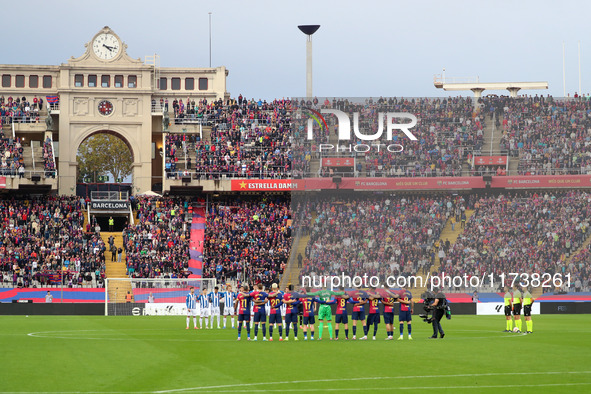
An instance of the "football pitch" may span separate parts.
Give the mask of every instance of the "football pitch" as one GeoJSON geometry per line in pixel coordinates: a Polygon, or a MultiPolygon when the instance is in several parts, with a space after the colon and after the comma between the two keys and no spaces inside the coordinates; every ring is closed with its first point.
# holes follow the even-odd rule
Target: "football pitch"
{"type": "MultiPolygon", "coordinates": [[[[279,342],[276,329],[274,342],[259,342],[247,341],[244,329],[242,341],[236,342],[236,331],[231,329],[185,330],[185,317],[0,316],[0,393],[148,393],[341,392],[401,391],[424,392],[438,389],[442,392],[533,392],[591,392],[591,315],[542,315],[534,317],[534,333],[530,335],[501,332],[505,327],[504,317],[494,316],[458,316],[442,321],[446,334],[444,339],[427,339],[432,333],[431,326],[415,317],[413,321],[413,340],[398,341],[385,341],[385,325],[381,323],[377,340],[361,341],[346,340],[341,326],[339,342],[329,341],[326,328],[324,341],[303,341],[303,333],[299,330],[299,341],[279,342]]],[[[395,325],[395,340],[398,336],[398,326],[395,325]]]]}

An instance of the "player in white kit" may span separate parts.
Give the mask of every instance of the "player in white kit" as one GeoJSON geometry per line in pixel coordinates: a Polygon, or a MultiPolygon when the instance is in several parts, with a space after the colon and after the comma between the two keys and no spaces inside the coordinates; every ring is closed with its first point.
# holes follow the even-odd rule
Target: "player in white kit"
{"type": "Polygon", "coordinates": [[[204,287],[202,290],[202,294],[198,297],[200,309],[200,328],[202,328],[203,322],[204,317],[205,319],[205,325],[206,329],[209,329],[208,324],[208,319],[210,315],[210,305],[209,298],[207,292],[207,291],[204,287]]]}
{"type": "Polygon", "coordinates": [[[186,329],[189,329],[190,317],[192,314],[194,323],[194,329],[197,329],[197,319],[196,317],[198,313],[197,308],[197,296],[194,292],[194,287],[190,287],[190,292],[187,294],[186,299],[187,316],[186,321],[186,329]]]}
{"type": "Polygon", "coordinates": [[[220,309],[221,293],[218,291],[219,289],[216,285],[213,292],[209,293],[209,300],[211,304],[210,326],[213,328],[214,322],[214,316],[218,317],[217,318],[217,326],[219,330],[221,328],[220,323],[220,309]]]}
{"type": "Polygon", "coordinates": [[[235,328],[235,316],[234,303],[236,299],[236,293],[232,291],[232,285],[227,283],[225,292],[221,293],[223,298],[224,303],[224,307],[223,316],[224,314],[223,323],[223,327],[226,328],[226,323],[227,315],[231,317],[232,328],[235,328]]]}

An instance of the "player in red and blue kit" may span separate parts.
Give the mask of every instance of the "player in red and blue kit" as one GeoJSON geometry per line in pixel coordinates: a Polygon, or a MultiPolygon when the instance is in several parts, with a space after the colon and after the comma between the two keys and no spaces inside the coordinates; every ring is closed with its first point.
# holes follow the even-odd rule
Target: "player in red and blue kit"
{"type": "MultiPolygon", "coordinates": [[[[283,295],[283,303],[286,304],[285,324],[285,336],[284,340],[287,341],[289,340],[289,327],[290,323],[293,323],[294,336],[294,340],[298,341],[297,333],[298,327],[298,310],[297,306],[299,303],[299,299],[293,299],[291,293],[288,292],[283,295]]],[[[293,287],[291,284],[288,288],[289,292],[293,290],[293,287]]]]}
{"type": "Polygon", "coordinates": [[[379,298],[372,297],[369,298],[368,309],[367,322],[364,328],[364,333],[366,338],[369,331],[369,326],[374,325],[373,340],[376,340],[376,336],[378,328],[380,322],[379,305],[379,298]]]}
{"type": "Polygon", "coordinates": [[[384,310],[383,314],[387,332],[387,336],[386,340],[392,340],[393,338],[394,311],[394,303],[398,300],[395,298],[382,298],[382,303],[384,306],[384,310]]]}
{"type": "Polygon", "coordinates": [[[307,331],[309,327],[311,334],[311,340],[314,340],[314,327],[315,321],[314,310],[315,312],[314,304],[319,301],[316,297],[312,298],[306,298],[301,301],[303,305],[303,326],[304,340],[307,340],[307,331]]]}
{"type": "Polygon", "coordinates": [[[248,324],[250,320],[250,307],[251,297],[249,294],[249,289],[248,285],[244,285],[241,292],[239,292],[236,298],[235,305],[234,304],[235,310],[238,310],[238,336],[237,340],[239,341],[241,338],[242,323],[246,322],[247,334],[247,340],[251,341],[250,340],[250,324],[248,324]]]}
{"type": "Polygon", "coordinates": [[[267,341],[266,334],[266,318],[265,305],[267,301],[268,294],[263,291],[263,285],[259,283],[256,290],[250,293],[250,297],[252,297],[253,303],[253,311],[254,317],[253,321],[254,323],[254,341],[258,341],[258,335],[259,323],[262,323],[263,341],[267,341]]]}
{"type": "Polygon", "coordinates": [[[272,292],[268,294],[268,298],[270,306],[269,315],[269,341],[274,341],[272,336],[273,332],[274,324],[277,324],[279,332],[279,341],[283,341],[282,334],[283,336],[282,323],[282,318],[280,310],[284,293],[278,289],[278,285],[275,283],[273,283],[271,288],[272,292]]]}
{"type": "MultiPolygon", "coordinates": [[[[366,331],[366,323],[365,319],[364,306],[367,302],[366,298],[360,297],[353,297],[355,298],[350,298],[348,302],[354,304],[352,315],[353,331],[353,338],[355,341],[356,337],[357,325],[357,321],[362,321],[363,330],[366,331]]],[[[363,336],[365,337],[359,338],[362,340],[366,340],[368,336],[363,336]]]]}
{"type": "MultiPolygon", "coordinates": [[[[345,331],[345,339],[348,340],[348,320],[347,305],[347,301],[350,297],[348,295],[344,295],[336,298],[336,303],[337,307],[335,317],[335,340],[339,340],[339,332],[340,324],[343,323],[345,331]]],[[[344,287],[340,287],[340,291],[344,291],[344,287]]]]}
{"type": "Polygon", "coordinates": [[[404,294],[403,298],[399,299],[400,305],[399,319],[400,327],[400,336],[397,340],[403,340],[403,335],[404,323],[408,324],[407,325],[408,335],[408,339],[412,340],[411,334],[412,330],[411,323],[414,304],[412,300],[412,293],[407,290],[404,294]]]}

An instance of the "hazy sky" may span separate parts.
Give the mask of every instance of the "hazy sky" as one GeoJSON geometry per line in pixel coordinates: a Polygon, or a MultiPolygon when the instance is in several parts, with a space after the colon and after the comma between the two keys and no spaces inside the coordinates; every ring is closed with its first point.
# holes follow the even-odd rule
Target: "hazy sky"
{"type": "Polygon", "coordinates": [[[161,56],[161,66],[208,67],[208,12],[212,11],[213,65],[224,65],[229,69],[228,90],[231,94],[267,99],[305,95],[305,37],[297,28],[298,24],[322,24],[314,38],[314,95],[321,96],[435,96],[445,93],[433,87],[433,76],[446,67],[446,76],[479,77],[481,81],[549,81],[548,93],[562,97],[562,41],[566,44],[566,92],[579,91],[577,43],[582,42],[582,92],[591,92],[591,41],[588,37],[591,2],[585,1],[342,1],[203,1],[69,0],[2,1],[2,46],[0,64],[59,64],[84,52],[84,46],[100,28],[108,24],[128,45],[128,53],[135,58],[157,53],[161,56]]]}

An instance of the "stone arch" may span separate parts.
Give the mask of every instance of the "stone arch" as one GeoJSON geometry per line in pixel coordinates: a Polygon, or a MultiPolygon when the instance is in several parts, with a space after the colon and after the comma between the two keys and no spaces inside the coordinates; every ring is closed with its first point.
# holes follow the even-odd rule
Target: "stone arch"
{"type": "Polygon", "coordinates": [[[107,134],[115,136],[123,141],[129,149],[132,155],[134,166],[138,163],[141,163],[141,150],[137,141],[128,133],[124,129],[117,127],[111,127],[97,126],[88,129],[84,132],[78,135],[75,139],[72,146],[73,147],[72,152],[74,152],[74,161],[82,143],[92,136],[99,134],[107,134]]]}

